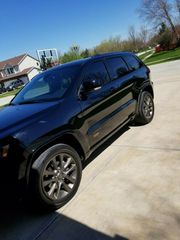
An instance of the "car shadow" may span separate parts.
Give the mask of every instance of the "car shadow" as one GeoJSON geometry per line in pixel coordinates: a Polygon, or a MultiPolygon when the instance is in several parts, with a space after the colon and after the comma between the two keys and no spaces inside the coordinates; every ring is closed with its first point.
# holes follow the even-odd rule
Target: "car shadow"
{"type": "Polygon", "coordinates": [[[12,203],[9,205],[5,203],[1,204],[0,210],[1,214],[0,223],[0,239],[5,240],[51,240],[49,239],[58,240],[60,239],[65,240],[75,240],[73,239],[82,240],[102,239],[105,240],[127,240],[127,238],[117,235],[113,237],[107,235],[85,225],[60,213],[56,212],[43,213],[38,211],[36,213],[35,209],[28,208],[20,202],[16,203],[12,203]]]}

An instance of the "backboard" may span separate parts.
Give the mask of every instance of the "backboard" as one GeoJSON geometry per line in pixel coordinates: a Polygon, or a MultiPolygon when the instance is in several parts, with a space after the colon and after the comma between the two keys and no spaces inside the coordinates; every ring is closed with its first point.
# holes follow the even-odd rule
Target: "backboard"
{"type": "Polygon", "coordinates": [[[37,50],[38,59],[39,59],[41,65],[45,64],[44,63],[44,62],[49,63],[53,64],[51,65],[55,65],[59,62],[57,49],[53,48],[49,49],[47,49],[37,50]]]}

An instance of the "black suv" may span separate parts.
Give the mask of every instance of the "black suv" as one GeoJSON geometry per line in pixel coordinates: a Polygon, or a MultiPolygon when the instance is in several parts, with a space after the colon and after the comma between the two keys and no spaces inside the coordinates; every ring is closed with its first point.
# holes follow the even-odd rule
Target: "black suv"
{"type": "Polygon", "coordinates": [[[10,192],[12,188],[12,183],[23,183],[32,197],[46,207],[56,209],[64,205],[73,197],[77,190],[81,180],[82,162],[86,160],[94,150],[123,126],[129,122],[141,124],[148,124],[152,119],[154,114],[153,91],[149,68],[133,54],[129,53],[112,53],[108,54],[103,54],[57,66],[38,75],[16,95],[9,105],[0,110],[0,172],[1,182],[10,192]],[[8,182],[10,182],[10,188],[8,188],[8,182]]]}

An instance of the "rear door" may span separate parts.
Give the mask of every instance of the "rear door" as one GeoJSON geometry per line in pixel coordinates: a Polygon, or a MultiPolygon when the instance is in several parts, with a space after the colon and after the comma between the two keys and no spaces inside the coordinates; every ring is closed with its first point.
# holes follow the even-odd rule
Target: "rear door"
{"type": "Polygon", "coordinates": [[[136,105],[136,101],[134,100],[133,93],[134,80],[133,75],[129,70],[124,60],[119,56],[120,57],[116,57],[106,58],[105,63],[110,76],[111,81],[106,86],[109,90],[108,98],[111,103],[111,115],[108,122],[104,126],[108,131],[109,132],[115,129],[116,128],[130,117],[135,111],[136,105]]]}

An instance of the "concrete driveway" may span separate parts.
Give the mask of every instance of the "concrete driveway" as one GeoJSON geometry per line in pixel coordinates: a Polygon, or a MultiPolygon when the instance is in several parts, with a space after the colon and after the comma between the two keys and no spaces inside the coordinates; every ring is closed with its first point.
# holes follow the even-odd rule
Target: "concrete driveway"
{"type": "Polygon", "coordinates": [[[70,203],[55,213],[40,214],[25,210],[21,205],[4,206],[0,221],[0,239],[5,240],[51,240],[73,240],[71,239],[84,240],[103,239],[107,240],[140,239],[153,240],[157,239],[180,240],[180,66],[180,61],[173,62],[156,65],[151,67],[155,93],[155,104],[156,110],[154,119],[152,123],[148,125],[139,127],[130,126],[125,128],[105,144],[99,151],[100,155],[96,152],[84,169],[82,181],[79,191],[70,203]]]}

